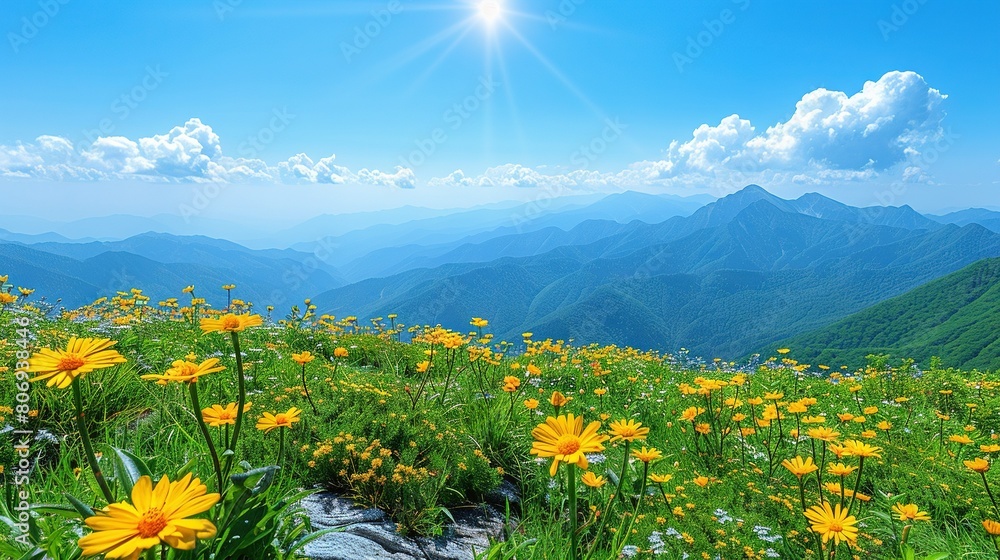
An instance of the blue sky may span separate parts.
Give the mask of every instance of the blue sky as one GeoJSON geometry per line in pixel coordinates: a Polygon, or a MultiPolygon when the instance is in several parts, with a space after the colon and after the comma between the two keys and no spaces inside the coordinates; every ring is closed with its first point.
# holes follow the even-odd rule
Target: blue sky
{"type": "Polygon", "coordinates": [[[10,0],[4,3],[0,56],[0,185],[40,201],[71,192],[65,213],[123,211],[136,202],[171,212],[207,181],[225,185],[226,209],[290,212],[313,200],[318,212],[404,205],[461,206],[497,200],[629,189],[678,194],[725,194],[753,181],[785,197],[816,190],[853,204],[910,204],[929,212],[947,207],[996,205],[1000,176],[999,108],[1000,40],[992,25],[1000,16],[996,2],[954,3],[939,0],[814,2],[525,0],[501,1],[495,22],[483,17],[479,0],[288,2],[197,0],[129,5],[58,0],[10,0]],[[104,202],[83,209],[88,192],[104,202]]]}

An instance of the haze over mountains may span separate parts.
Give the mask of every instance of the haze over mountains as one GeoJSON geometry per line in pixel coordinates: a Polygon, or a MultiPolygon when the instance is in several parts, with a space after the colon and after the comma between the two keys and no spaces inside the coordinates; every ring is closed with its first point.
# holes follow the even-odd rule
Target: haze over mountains
{"type": "MultiPolygon", "coordinates": [[[[381,317],[393,311],[403,317],[420,317],[425,322],[462,326],[472,314],[490,317],[498,337],[516,340],[523,330],[580,342],[603,341],[649,348],[686,348],[704,356],[741,356],[769,342],[816,328],[981,259],[1000,255],[1000,235],[976,224],[961,226],[937,223],[907,207],[856,209],[817,195],[807,195],[793,201],[783,200],[754,185],[702,208],[687,217],[675,217],[659,223],[631,222],[623,225],[585,222],[566,232],[582,240],[528,256],[501,256],[493,260],[451,263],[358,282],[316,296],[315,301],[323,311],[381,317]]],[[[535,243],[533,233],[502,239],[505,252],[520,243],[535,243]]],[[[497,249],[488,240],[466,250],[488,256],[497,249]]]]}
{"type": "MultiPolygon", "coordinates": [[[[220,306],[226,298],[213,287],[231,282],[240,285],[240,298],[280,308],[346,283],[338,267],[354,271],[354,277],[367,278],[363,265],[351,265],[351,261],[375,249],[394,251],[399,262],[411,258],[415,242],[430,243],[420,247],[429,255],[448,252],[450,244],[460,245],[463,239],[484,239],[510,231],[529,231],[552,224],[570,226],[591,218],[621,219],[642,216],[652,218],[690,213],[712,198],[644,195],[638,192],[603,197],[581,196],[544,199],[528,204],[494,204],[469,210],[453,211],[405,207],[384,212],[321,216],[271,234],[268,239],[245,242],[256,247],[295,247],[299,249],[250,249],[245,245],[201,235],[179,235],[164,232],[188,231],[203,226],[212,231],[221,229],[238,236],[261,235],[257,230],[225,222],[195,218],[189,223],[177,216],[91,218],[63,224],[36,222],[22,234],[0,228],[0,265],[6,270],[18,271],[14,281],[37,289],[39,295],[62,298],[61,304],[72,308],[118,291],[140,286],[155,300],[177,296],[180,288],[191,283],[206,288],[197,294],[220,306]],[[50,227],[55,231],[39,233],[40,227],[50,227]]],[[[3,216],[0,226],[25,225],[25,219],[3,216]]],[[[377,269],[387,265],[385,257],[373,257],[370,266],[377,269]]]]}
{"type": "MultiPolygon", "coordinates": [[[[524,330],[546,337],[618,344],[671,351],[686,347],[699,356],[737,358],[787,340],[811,355],[857,361],[857,353],[833,352],[851,326],[819,331],[851,316],[864,323],[866,308],[884,319],[893,313],[877,305],[984,259],[1000,256],[1000,213],[976,208],[940,216],[922,215],[908,206],[855,208],[814,193],[787,201],[753,185],[716,201],[628,192],[599,198],[575,197],[457,211],[405,209],[385,213],[322,217],[238,243],[208,237],[173,234],[181,229],[167,218],[153,220],[155,228],[174,233],[133,233],[138,224],[132,217],[114,217],[104,232],[87,222],[52,227],[51,231],[0,231],[0,272],[71,308],[131,287],[142,287],[155,301],[180,295],[180,288],[191,283],[216,306],[225,305],[221,284],[236,283],[238,297],[283,310],[309,296],[322,313],[368,318],[397,312],[404,323],[438,324],[465,331],[471,316],[486,316],[498,337],[517,341],[524,330]]],[[[883,337],[840,347],[893,348],[883,337]]],[[[982,363],[988,365],[1000,349],[983,348],[982,363]]],[[[981,304],[964,312],[977,317],[989,311],[981,304]]],[[[17,220],[2,220],[0,227],[16,230],[17,220]]],[[[957,289],[961,278],[936,289],[957,289]]],[[[962,317],[952,301],[949,314],[962,317]]],[[[907,340],[923,341],[923,330],[907,340]]]]}

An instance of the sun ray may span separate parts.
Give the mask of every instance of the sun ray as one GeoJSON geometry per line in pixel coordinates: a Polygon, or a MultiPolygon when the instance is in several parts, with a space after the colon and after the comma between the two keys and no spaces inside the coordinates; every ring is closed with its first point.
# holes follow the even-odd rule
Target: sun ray
{"type": "MultiPolygon", "coordinates": [[[[245,4],[239,8],[241,17],[264,17],[268,18],[287,17],[314,17],[360,15],[369,16],[372,11],[372,3],[363,1],[350,2],[344,1],[338,1],[316,6],[250,6],[245,4]]],[[[410,13],[416,12],[455,11],[457,7],[453,4],[444,4],[413,6],[407,3],[403,11],[410,13]]]]}
{"type": "Polygon", "coordinates": [[[596,33],[604,35],[609,35],[608,30],[574,21],[570,18],[563,19],[554,21],[546,17],[531,13],[512,10],[505,10],[504,14],[511,17],[511,19],[524,20],[543,23],[549,26],[553,29],[571,29],[596,33]]]}
{"type": "Polygon", "coordinates": [[[570,80],[529,41],[512,26],[504,22],[505,26],[508,30],[540,63],[572,93],[602,120],[607,120],[608,118],[605,112],[592,101],[570,80]]]}
{"type": "Polygon", "coordinates": [[[474,28],[470,25],[456,37],[438,56],[432,63],[427,66],[420,76],[417,77],[411,85],[409,91],[411,92],[425,81],[433,72],[438,67],[442,64],[447,57],[461,42],[474,28]]]}
{"type": "MultiPolygon", "coordinates": [[[[433,60],[428,64],[423,64],[419,74],[408,87],[407,92],[412,95],[440,68],[473,31],[480,30],[483,40],[483,76],[490,79],[497,73],[505,98],[504,107],[509,118],[507,126],[513,127],[519,149],[523,151],[526,140],[511,82],[511,76],[502,43],[502,35],[509,33],[565,88],[602,121],[608,121],[606,113],[595,103],[528,39],[514,25],[520,20],[553,23],[541,16],[510,9],[503,0],[467,0],[450,6],[440,5],[422,6],[414,11],[465,11],[465,16],[446,28],[418,41],[367,72],[366,80],[379,80],[433,52],[433,60]]],[[[493,147],[494,122],[498,106],[494,103],[483,103],[482,113],[484,138],[482,148],[488,161],[493,147]]],[[[559,24],[574,28],[569,20],[559,24]]]]}
{"type": "Polygon", "coordinates": [[[469,17],[450,26],[424,39],[404,50],[398,55],[390,59],[370,73],[382,78],[406,65],[447,40],[456,33],[460,33],[469,26],[474,17],[469,17]]]}
{"type": "Polygon", "coordinates": [[[521,121],[519,116],[519,112],[515,102],[512,86],[502,50],[498,49],[496,57],[500,73],[508,108],[511,115],[511,121],[515,128],[520,149],[523,149],[526,144],[526,139],[521,121]]]}
{"type": "MultiPolygon", "coordinates": [[[[493,103],[484,103],[485,112],[484,125],[483,129],[484,133],[484,147],[483,151],[487,158],[487,160],[491,160],[493,132],[493,103]]],[[[484,65],[486,70],[486,74],[487,79],[493,80],[493,57],[492,53],[496,36],[491,33],[486,36],[484,53],[485,57],[484,65]]]]}

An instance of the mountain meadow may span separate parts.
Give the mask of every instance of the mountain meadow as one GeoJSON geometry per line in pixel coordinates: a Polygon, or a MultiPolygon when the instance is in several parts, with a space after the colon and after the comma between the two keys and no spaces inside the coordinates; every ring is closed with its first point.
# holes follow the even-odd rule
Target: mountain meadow
{"type": "Polygon", "coordinates": [[[1000,559],[1000,505],[993,462],[1000,456],[1000,214],[985,209],[926,216],[907,206],[857,208],[814,193],[788,201],[753,185],[718,200],[625,193],[565,198],[554,204],[502,204],[463,210],[320,217],[283,229],[228,240],[193,234],[167,219],[109,218],[109,238],[84,221],[0,233],[0,557],[21,560],[100,558],[163,559],[452,559],[783,558],[1000,559]]]}

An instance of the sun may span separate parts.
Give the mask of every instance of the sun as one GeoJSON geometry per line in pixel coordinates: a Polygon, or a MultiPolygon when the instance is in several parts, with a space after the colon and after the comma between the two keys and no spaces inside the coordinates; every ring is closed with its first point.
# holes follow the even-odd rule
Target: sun
{"type": "Polygon", "coordinates": [[[500,0],[481,0],[478,6],[479,15],[486,23],[491,24],[495,22],[501,18],[503,12],[503,8],[500,0]]]}

